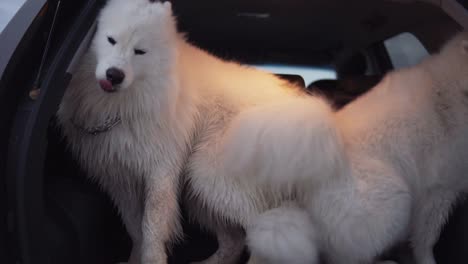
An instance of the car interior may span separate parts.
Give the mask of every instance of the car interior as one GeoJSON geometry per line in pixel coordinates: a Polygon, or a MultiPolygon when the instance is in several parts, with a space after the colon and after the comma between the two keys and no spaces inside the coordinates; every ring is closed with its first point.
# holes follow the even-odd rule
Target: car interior
{"type": "MultiPolygon", "coordinates": [[[[222,58],[252,65],[294,65],[310,69],[325,68],[334,72],[336,78],[319,78],[307,83],[303,75],[286,73],[275,73],[280,77],[304,88],[307,92],[320,94],[329,99],[337,111],[376,85],[388,71],[398,68],[395,60],[410,56],[414,51],[405,52],[405,48],[412,46],[406,40],[417,41],[427,54],[435,52],[445,40],[461,29],[461,25],[439,7],[427,1],[395,0],[362,0],[350,1],[328,0],[224,0],[172,0],[180,31],[185,32],[190,42],[222,58]],[[400,41],[395,43],[387,42],[396,38],[400,41]]],[[[28,221],[18,225],[9,235],[14,242],[9,246],[15,258],[27,258],[28,251],[21,248],[29,244],[30,250],[43,251],[49,263],[123,263],[130,254],[131,242],[111,201],[95,182],[91,181],[73,158],[52,114],[42,119],[45,135],[44,142],[31,147],[43,147],[45,155],[39,159],[42,164],[34,169],[37,176],[33,182],[23,182],[31,189],[40,187],[40,191],[16,191],[13,195],[16,199],[23,194],[26,200],[41,199],[40,209],[43,214],[42,220],[34,221],[35,215],[25,217],[28,221]],[[44,243],[39,240],[27,243],[28,237],[21,236],[21,229],[37,229],[44,233],[44,243]]],[[[435,250],[438,263],[468,263],[468,252],[464,248],[468,243],[468,204],[459,201],[443,231],[435,250]]],[[[210,234],[200,229],[197,225],[184,220],[185,239],[176,244],[170,252],[169,263],[185,263],[205,259],[216,250],[216,239],[210,234]]],[[[80,16],[80,12],[89,7],[79,1],[63,1],[63,6],[57,17],[58,21],[52,37],[66,39],[67,31],[60,23],[74,16],[79,22],[90,18],[80,16]]],[[[42,34],[35,34],[31,40],[45,46],[47,29],[52,24],[56,1],[52,1],[41,22],[42,34]]],[[[91,20],[82,42],[75,44],[81,46],[73,56],[72,64],[67,67],[68,79],[73,77],[73,63],[86,49],[93,32],[93,24],[91,20]]],[[[49,98],[50,112],[56,111],[62,92],[49,98]]],[[[40,57],[41,51],[34,51],[32,57],[40,57]]],[[[247,249],[241,263],[245,263],[248,256],[247,249]]],[[[66,89],[66,81],[56,85],[66,89]]],[[[390,254],[388,258],[398,260],[398,256],[390,254]]],[[[61,50],[56,44],[52,44],[51,49],[61,50]]],[[[26,263],[39,263],[30,259],[26,263]]],[[[54,66],[46,63],[45,69],[54,66]]],[[[53,51],[49,56],[58,56],[53,51]]]]}

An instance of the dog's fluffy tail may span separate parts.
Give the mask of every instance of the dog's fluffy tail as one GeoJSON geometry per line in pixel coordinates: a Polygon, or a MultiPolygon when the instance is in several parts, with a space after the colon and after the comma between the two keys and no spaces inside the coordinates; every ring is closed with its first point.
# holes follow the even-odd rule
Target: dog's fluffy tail
{"type": "Polygon", "coordinates": [[[258,264],[262,263],[277,264],[289,263],[294,264],[312,264],[319,263],[318,250],[316,243],[315,232],[309,217],[306,212],[297,207],[288,205],[270,210],[258,216],[246,230],[247,236],[247,243],[251,253],[249,264],[258,264]]]}
{"type": "Polygon", "coordinates": [[[242,113],[235,119],[226,136],[224,155],[225,172],[235,177],[240,177],[261,184],[267,184],[274,188],[283,189],[305,185],[310,189],[309,185],[326,180],[342,171],[345,163],[345,153],[340,134],[335,122],[333,111],[327,101],[319,97],[298,97],[256,107],[242,113]]]}

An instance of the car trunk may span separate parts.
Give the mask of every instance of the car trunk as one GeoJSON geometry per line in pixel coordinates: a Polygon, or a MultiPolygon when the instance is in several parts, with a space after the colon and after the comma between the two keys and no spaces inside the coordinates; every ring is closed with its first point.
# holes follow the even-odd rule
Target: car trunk
{"type": "MultiPolygon", "coordinates": [[[[20,53],[16,72],[11,72],[8,79],[8,87],[21,87],[20,91],[15,92],[19,107],[14,107],[15,114],[10,123],[11,127],[2,138],[9,138],[8,165],[7,181],[8,213],[11,223],[8,232],[9,246],[13,259],[22,259],[21,263],[113,263],[126,260],[130,252],[131,242],[110,199],[81,169],[70,153],[56,123],[54,114],[71,76],[66,70],[86,35],[103,1],[63,1],[59,16],[60,25],[54,32],[54,44],[47,58],[39,98],[32,99],[29,92],[35,80],[23,78],[17,71],[28,64],[32,72],[38,72],[43,47],[52,22],[56,1],[45,11],[36,29],[29,33],[31,38],[22,40],[26,47],[36,45],[35,51],[20,53]]],[[[407,3],[390,1],[363,0],[350,2],[321,0],[317,1],[297,0],[284,1],[250,0],[225,1],[203,0],[198,1],[176,0],[174,6],[179,18],[180,29],[187,32],[190,41],[222,57],[248,63],[272,63],[317,66],[334,66],[338,73],[343,64],[354,68],[351,58],[359,52],[366,51],[377,60],[382,57],[381,41],[400,32],[412,32],[425,44],[429,51],[433,51],[453,32],[460,27],[436,7],[418,2],[407,3]]],[[[435,251],[439,263],[468,263],[468,252],[463,249],[468,240],[468,206],[461,202],[445,227],[435,251]]],[[[170,255],[170,263],[184,263],[205,258],[216,249],[216,242],[212,235],[202,231],[197,225],[184,221],[185,240],[177,244],[170,255]]],[[[359,86],[349,87],[341,84],[339,92],[348,91],[344,99],[322,85],[322,92],[333,101],[341,100],[337,107],[341,107],[369,89],[378,79],[359,86]]],[[[374,68],[381,76],[391,68],[382,59],[374,68]]],[[[363,76],[356,74],[348,78],[358,78],[363,76]]]]}

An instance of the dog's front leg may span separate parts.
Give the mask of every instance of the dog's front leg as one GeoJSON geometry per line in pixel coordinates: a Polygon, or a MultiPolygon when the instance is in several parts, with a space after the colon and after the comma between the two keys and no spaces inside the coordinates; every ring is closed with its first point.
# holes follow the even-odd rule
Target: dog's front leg
{"type": "Polygon", "coordinates": [[[447,191],[435,190],[430,192],[430,194],[418,200],[413,210],[415,211],[412,227],[412,245],[413,247],[415,260],[417,264],[436,264],[433,252],[433,248],[439,237],[442,228],[448,216],[450,210],[456,198],[453,192],[447,191]]]}
{"type": "Polygon", "coordinates": [[[130,256],[127,264],[140,264],[141,251],[142,231],[141,226],[143,214],[144,205],[143,204],[143,197],[144,193],[141,185],[137,185],[139,186],[132,189],[135,189],[127,194],[129,195],[122,197],[117,197],[115,200],[119,209],[120,209],[123,222],[124,222],[126,229],[132,240],[132,248],[130,256]]]}
{"type": "Polygon", "coordinates": [[[245,235],[243,230],[241,227],[237,227],[226,225],[219,225],[216,229],[216,235],[218,243],[218,248],[216,252],[211,256],[207,259],[202,261],[197,262],[193,262],[190,264],[216,264],[220,263],[227,264],[234,264],[238,263],[242,255],[245,244],[245,235]]]}
{"type": "Polygon", "coordinates": [[[176,238],[180,231],[179,207],[177,198],[178,194],[178,181],[175,174],[160,174],[158,175],[153,175],[145,181],[145,191],[144,212],[142,222],[142,241],[141,245],[142,255],[142,264],[167,264],[166,244],[176,238]]]}
{"type": "Polygon", "coordinates": [[[132,241],[132,247],[131,254],[127,263],[130,264],[140,264],[141,248],[142,233],[141,225],[143,213],[143,207],[142,200],[138,193],[132,194],[130,199],[121,198],[119,199],[114,199],[121,213],[122,219],[129,235],[132,241]]]}
{"type": "Polygon", "coordinates": [[[144,189],[141,181],[129,181],[124,184],[107,186],[110,196],[119,210],[122,219],[128,233],[132,241],[132,247],[131,254],[127,262],[120,262],[121,264],[125,263],[132,264],[140,264],[141,251],[140,247],[142,238],[142,230],[141,226],[144,206],[143,203],[144,199],[144,189]]]}

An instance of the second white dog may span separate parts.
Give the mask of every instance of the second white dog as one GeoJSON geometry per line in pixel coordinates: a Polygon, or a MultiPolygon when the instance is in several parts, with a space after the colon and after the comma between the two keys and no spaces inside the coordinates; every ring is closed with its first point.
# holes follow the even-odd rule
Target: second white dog
{"type": "MultiPolygon", "coordinates": [[[[370,263],[374,257],[393,244],[410,237],[417,264],[436,264],[432,250],[452,206],[460,195],[468,190],[468,36],[467,32],[458,35],[446,44],[439,53],[432,56],[417,66],[390,73],[381,83],[337,113],[336,117],[346,149],[345,156],[336,152],[346,165],[341,167],[342,171],[329,182],[322,184],[311,174],[314,184],[307,185],[309,196],[302,199],[302,205],[309,214],[309,219],[302,219],[295,210],[284,208],[268,212],[255,220],[248,230],[248,240],[256,258],[266,260],[266,263],[282,263],[278,252],[291,257],[294,263],[318,263],[315,255],[309,256],[303,252],[322,252],[331,264],[355,263],[370,263]],[[294,220],[280,221],[288,216],[297,216],[294,220]],[[297,228],[292,232],[283,232],[292,228],[297,228]]],[[[270,182],[283,184],[272,177],[270,182]]]]}

